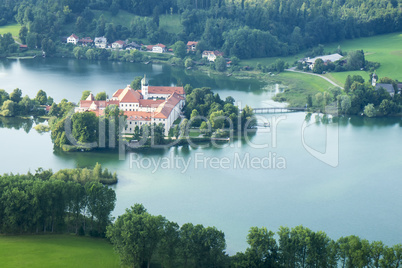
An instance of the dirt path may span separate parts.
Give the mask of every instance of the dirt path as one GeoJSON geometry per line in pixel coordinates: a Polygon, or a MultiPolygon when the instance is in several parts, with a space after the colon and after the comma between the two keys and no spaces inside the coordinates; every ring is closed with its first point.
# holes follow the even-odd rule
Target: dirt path
{"type": "Polygon", "coordinates": [[[340,86],[333,81],[326,77],[322,75],[313,73],[299,71],[295,69],[297,67],[293,67],[289,69],[286,69],[286,71],[295,72],[304,74],[308,75],[312,75],[320,77],[324,79],[333,85],[337,87],[340,87],[342,89],[344,88],[340,86]]]}

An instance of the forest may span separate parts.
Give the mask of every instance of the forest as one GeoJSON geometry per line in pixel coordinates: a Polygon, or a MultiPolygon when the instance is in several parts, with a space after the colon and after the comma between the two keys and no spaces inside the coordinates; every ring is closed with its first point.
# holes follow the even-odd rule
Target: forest
{"type": "MultiPolygon", "coordinates": [[[[226,57],[248,58],[292,55],[304,49],[314,47],[320,44],[399,31],[402,29],[401,0],[227,0],[165,0],[161,1],[129,0],[34,0],[0,0],[0,26],[16,22],[21,25],[20,40],[30,48],[40,48],[50,55],[56,52],[63,36],[68,36],[73,32],[80,35],[93,37],[105,35],[111,42],[121,39],[143,40],[145,38],[151,43],[162,43],[171,45],[178,41],[199,41],[197,51],[221,49],[226,57]],[[95,12],[109,12],[116,17],[121,9],[136,15],[126,26],[112,23],[103,16],[95,17],[95,12]],[[182,29],[178,32],[168,32],[160,24],[160,15],[179,16],[182,29]]],[[[16,47],[7,43],[8,38],[3,37],[0,43],[0,54],[15,51],[16,47]]]]}
{"type": "Polygon", "coordinates": [[[314,231],[304,226],[288,227],[280,227],[276,233],[264,227],[250,227],[247,237],[248,248],[230,257],[226,252],[225,233],[214,227],[205,227],[200,224],[186,223],[180,226],[161,215],[151,215],[142,204],[135,204],[129,208],[112,223],[111,213],[115,206],[116,195],[113,189],[99,183],[99,178],[113,176],[98,164],[93,169],[64,170],[54,173],[50,170],[39,169],[24,175],[5,174],[0,177],[0,234],[28,234],[61,233],[106,237],[113,245],[121,260],[122,264],[134,267],[160,266],[167,267],[331,267],[398,267],[402,259],[402,244],[389,246],[380,241],[371,241],[352,235],[333,240],[324,231],[314,231]]]}
{"type": "Polygon", "coordinates": [[[99,182],[103,180],[109,181],[116,178],[116,174],[112,175],[107,169],[103,170],[99,163],[92,169],[61,170],[55,173],[50,170],[39,168],[33,173],[29,172],[25,175],[3,174],[0,178],[0,233],[4,234],[43,233],[73,233],[82,235],[105,236],[106,227],[111,221],[110,213],[115,208],[116,192],[99,182]]]}

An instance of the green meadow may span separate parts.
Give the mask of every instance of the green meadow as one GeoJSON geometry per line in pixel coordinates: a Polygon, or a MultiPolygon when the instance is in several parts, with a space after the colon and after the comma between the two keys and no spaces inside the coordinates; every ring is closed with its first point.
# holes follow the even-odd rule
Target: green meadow
{"type": "Polygon", "coordinates": [[[327,81],[317,76],[310,75],[301,73],[289,72],[283,72],[276,76],[278,80],[282,82],[288,86],[288,90],[283,95],[287,98],[286,102],[288,102],[290,106],[294,106],[301,107],[305,106],[306,102],[306,96],[310,94],[313,96],[318,93],[326,91],[330,88],[334,86],[327,81]]]}
{"type": "Polygon", "coordinates": [[[119,259],[113,250],[112,245],[105,240],[85,237],[79,237],[72,235],[25,235],[21,236],[0,236],[0,259],[1,267],[29,267],[33,268],[58,267],[75,267],[73,268],[86,267],[120,267],[119,259]]]}
{"type": "MultiPolygon", "coordinates": [[[[324,49],[326,53],[332,53],[339,47],[345,52],[364,49],[366,60],[381,63],[381,67],[375,72],[381,77],[388,77],[402,81],[402,33],[391,33],[393,34],[380,35],[372,37],[362,38],[327,44],[324,45],[324,49]]],[[[296,61],[304,57],[304,54],[308,51],[304,51],[296,55],[285,57],[259,58],[240,61],[242,65],[256,66],[258,62],[267,66],[275,62],[279,58],[280,58],[291,65],[296,61]]],[[[369,72],[361,71],[353,71],[349,72],[329,73],[324,75],[338,84],[343,85],[348,75],[360,75],[365,79],[369,79],[369,72]]],[[[296,75],[289,75],[296,77],[296,75]]]]}
{"type": "Polygon", "coordinates": [[[18,38],[21,25],[20,25],[16,23],[15,24],[11,24],[3,26],[0,27],[0,33],[1,35],[9,32],[11,33],[13,37],[18,38]]]}
{"type": "MultiPolygon", "coordinates": [[[[178,34],[183,31],[183,27],[181,24],[180,15],[175,14],[171,15],[170,14],[166,15],[161,15],[160,18],[159,24],[165,31],[169,33],[173,33],[178,34]]],[[[190,41],[195,41],[193,40],[187,40],[190,41]]]]}
{"type": "MultiPolygon", "coordinates": [[[[375,72],[381,77],[387,77],[401,81],[402,81],[402,33],[394,33],[390,34],[382,35],[372,37],[343,41],[344,42],[330,44],[325,46],[325,51],[334,51],[339,45],[343,51],[349,51],[361,49],[365,52],[366,61],[381,62],[381,67],[375,72]]],[[[327,76],[332,76],[334,80],[345,82],[347,75],[361,74],[363,78],[368,79],[369,73],[356,71],[354,72],[332,73],[327,76]]]]}
{"type": "MultiPolygon", "coordinates": [[[[119,24],[123,26],[130,27],[132,20],[136,17],[141,17],[133,14],[123,10],[120,10],[116,16],[112,16],[111,12],[107,11],[100,11],[94,10],[95,18],[98,19],[102,14],[104,17],[106,22],[111,23],[115,25],[119,24]]],[[[160,27],[169,33],[180,33],[183,29],[180,20],[180,16],[177,14],[170,15],[170,14],[159,15],[159,21],[160,27]]]]}

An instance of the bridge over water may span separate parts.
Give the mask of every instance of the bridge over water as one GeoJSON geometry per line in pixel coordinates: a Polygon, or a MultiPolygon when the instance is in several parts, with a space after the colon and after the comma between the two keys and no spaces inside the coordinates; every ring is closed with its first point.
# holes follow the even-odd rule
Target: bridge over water
{"type": "MultiPolygon", "coordinates": [[[[299,112],[303,112],[307,110],[305,107],[267,107],[265,108],[252,108],[255,115],[256,114],[262,114],[279,113],[284,113],[299,112]]],[[[242,110],[239,111],[242,112],[242,110]]]]}

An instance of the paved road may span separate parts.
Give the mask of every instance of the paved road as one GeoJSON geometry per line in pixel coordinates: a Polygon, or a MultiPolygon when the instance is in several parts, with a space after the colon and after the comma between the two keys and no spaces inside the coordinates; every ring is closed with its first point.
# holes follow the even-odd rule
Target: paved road
{"type": "Polygon", "coordinates": [[[310,75],[312,75],[320,77],[324,79],[333,85],[337,87],[340,87],[342,89],[344,88],[340,86],[328,78],[322,75],[314,73],[306,72],[299,71],[295,69],[297,67],[293,67],[289,69],[286,69],[286,71],[296,72],[299,73],[310,75]]]}

